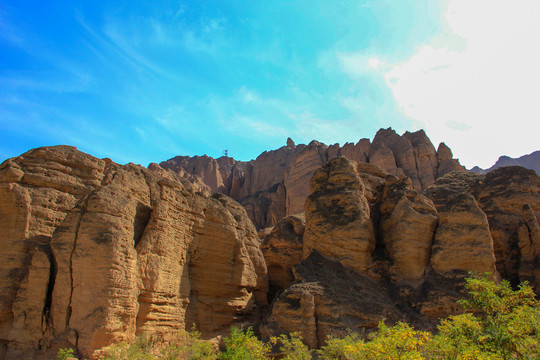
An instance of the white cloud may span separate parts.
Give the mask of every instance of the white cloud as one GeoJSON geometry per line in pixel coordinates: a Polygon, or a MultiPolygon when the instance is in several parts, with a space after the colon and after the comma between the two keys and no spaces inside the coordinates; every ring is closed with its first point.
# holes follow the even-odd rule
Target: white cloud
{"type": "Polygon", "coordinates": [[[536,0],[448,0],[444,5],[443,31],[428,43],[418,47],[414,54],[404,62],[392,64],[389,60],[380,59],[368,54],[340,56],[343,72],[359,75],[371,70],[380,72],[384,78],[402,112],[426,130],[434,142],[445,141],[466,166],[478,165],[489,168],[500,155],[518,156],[539,149],[538,134],[540,130],[540,100],[540,2],[536,0]]]}
{"type": "Polygon", "coordinates": [[[538,104],[540,77],[540,2],[533,0],[504,1],[500,0],[449,0],[445,16],[446,24],[445,33],[434,39],[433,43],[421,47],[408,60],[389,69],[384,76],[398,104],[407,116],[419,120],[430,136],[438,141],[446,141],[467,166],[477,165],[487,167],[493,164],[499,155],[519,156],[539,148],[538,133],[540,129],[540,111],[538,104]]]}

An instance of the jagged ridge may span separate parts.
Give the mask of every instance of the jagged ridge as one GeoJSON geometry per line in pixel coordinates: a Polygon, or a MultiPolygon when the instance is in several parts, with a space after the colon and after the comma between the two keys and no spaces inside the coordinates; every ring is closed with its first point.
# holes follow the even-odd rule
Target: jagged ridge
{"type": "Polygon", "coordinates": [[[466,170],[452,156],[451,150],[442,142],[436,150],[423,130],[412,133],[406,132],[400,137],[392,128],[378,130],[371,144],[370,139],[360,139],[356,144],[346,143],[341,147],[337,144],[328,146],[315,140],[307,145],[297,145],[289,138],[286,145],[276,150],[264,152],[254,160],[247,162],[237,161],[228,157],[212,158],[205,155],[192,157],[179,156],[160,163],[163,168],[172,170],[184,176],[196,176],[213,191],[228,195],[242,204],[258,229],[273,226],[283,217],[303,212],[305,200],[310,193],[309,182],[315,170],[337,157],[342,156],[360,163],[367,163],[377,166],[386,173],[398,176],[405,175],[411,178],[414,189],[420,192],[427,188],[438,178],[453,170],[466,170]]]}

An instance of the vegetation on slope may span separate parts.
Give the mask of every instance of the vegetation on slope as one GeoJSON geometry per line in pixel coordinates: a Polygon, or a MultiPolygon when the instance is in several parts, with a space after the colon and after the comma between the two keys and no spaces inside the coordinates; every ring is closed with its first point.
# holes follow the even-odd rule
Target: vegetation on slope
{"type": "MultiPolygon", "coordinates": [[[[303,344],[299,333],[272,338],[268,344],[257,339],[250,328],[245,331],[233,328],[230,337],[224,340],[222,349],[215,348],[212,343],[201,340],[195,331],[175,344],[163,345],[141,338],[133,344],[120,344],[111,346],[102,350],[100,359],[106,360],[207,359],[239,360],[272,358],[271,347],[279,349],[280,358],[287,360],[309,360],[314,355],[323,360],[338,359],[349,360],[374,359],[540,359],[540,301],[536,300],[534,292],[526,282],[522,284],[514,291],[507,281],[492,282],[487,275],[482,277],[478,276],[471,276],[467,279],[466,287],[469,297],[461,302],[465,312],[459,315],[451,316],[441,321],[436,334],[415,329],[403,322],[388,326],[381,322],[377,330],[366,337],[353,333],[343,338],[328,338],[325,346],[318,350],[313,351],[303,344]]],[[[64,360],[71,353],[66,349],[61,349],[57,359],[64,360]]]]}

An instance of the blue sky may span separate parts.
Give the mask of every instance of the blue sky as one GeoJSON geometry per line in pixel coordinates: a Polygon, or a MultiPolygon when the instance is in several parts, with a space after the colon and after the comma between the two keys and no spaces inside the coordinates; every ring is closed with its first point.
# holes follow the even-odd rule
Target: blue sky
{"type": "Polygon", "coordinates": [[[540,7],[535,0],[504,1],[500,0],[388,0],[324,1],[312,0],[240,1],[49,1],[0,1],[0,161],[39,146],[68,144],[99,157],[109,157],[120,163],[134,162],[145,165],[179,155],[207,155],[219,158],[225,148],[235,159],[250,160],[265,151],[283,146],[288,136],[300,144],[316,139],[328,144],[354,142],[363,137],[372,138],[379,128],[390,126],[400,133],[425,128],[435,145],[444,140],[465,165],[490,166],[501,155],[519,156],[539,149],[540,112],[538,105],[540,74],[540,7]]]}

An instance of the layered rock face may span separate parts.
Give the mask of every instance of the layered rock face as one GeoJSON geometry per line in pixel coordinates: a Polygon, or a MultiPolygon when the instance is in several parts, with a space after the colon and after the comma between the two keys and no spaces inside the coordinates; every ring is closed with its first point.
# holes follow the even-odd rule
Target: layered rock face
{"type": "Polygon", "coordinates": [[[305,202],[306,227],[303,246],[304,252],[304,257],[308,257],[312,251],[316,251],[320,254],[360,273],[364,272],[370,263],[372,253],[375,247],[375,239],[373,226],[370,216],[370,209],[367,200],[364,195],[364,188],[355,168],[355,164],[342,157],[331,161],[326,165],[315,172],[310,185],[312,193],[305,202]]]}
{"type": "Polygon", "coordinates": [[[273,303],[271,313],[262,328],[262,334],[267,337],[280,333],[301,332],[306,344],[312,348],[316,348],[324,344],[328,335],[346,335],[348,331],[363,328],[375,328],[381,320],[396,321],[402,318],[402,314],[395,305],[396,299],[393,299],[387,285],[372,279],[321,255],[317,251],[313,251],[309,256],[294,268],[294,274],[297,281],[285,289],[273,303]]]}
{"type": "Polygon", "coordinates": [[[422,278],[429,260],[435,228],[437,224],[437,212],[431,200],[413,190],[412,181],[407,176],[396,179],[389,178],[385,185],[381,207],[380,227],[383,243],[393,263],[391,270],[392,276],[406,280],[417,281],[422,278]]]}
{"type": "Polygon", "coordinates": [[[309,182],[315,171],[332,159],[342,156],[360,163],[368,163],[377,167],[386,174],[410,177],[414,190],[421,192],[431,185],[439,177],[451,171],[465,171],[458,161],[452,158],[452,151],[442,142],[437,151],[423,130],[412,133],[407,132],[400,136],[392,128],[379,130],[371,143],[369,139],[360,139],[357,144],[347,143],[341,147],[337,144],[330,146],[314,141],[307,145],[297,145],[289,138],[286,146],[276,150],[262,153],[256,160],[248,162],[236,161],[232,158],[224,157],[213,159],[207,156],[199,157],[176,157],[161,163],[162,167],[172,170],[186,176],[196,176],[213,191],[218,191],[230,196],[245,206],[248,214],[258,229],[273,226],[285,215],[294,215],[304,211],[304,202],[311,193],[309,182]]]}
{"type": "Polygon", "coordinates": [[[123,166],[84,154],[71,147],[62,146],[36,149],[2,163],[0,170],[0,241],[3,250],[0,256],[0,324],[0,359],[44,359],[53,357],[59,347],[73,347],[87,357],[96,349],[115,341],[133,339],[136,335],[145,333],[160,334],[165,338],[195,324],[206,338],[227,331],[232,324],[253,323],[257,318],[258,307],[266,303],[267,281],[265,264],[255,230],[243,207],[226,196],[218,194],[212,196],[173,173],[154,166],[150,170],[131,164],[123,166]]]}
{"type": "MultiPolygon", "coordinates": [[[[282,291],[273,302],[270,314],[263,326],[263,335],[270,336],[284,332],[301,331],[308,345],[315,347],[323,344],[326,335],[342,333],[344,329],[372,328],[382,319],[404,319],[419,327],[434,328],[439,318],[461,311],[456,301],[463,296],[464,279],[469,271],[482,274],[488,271],[494,279],[502,277],[515,281],[529,280],[538,290],[539,248],[538,206],[540,202],[540,178],[531,171],[521,168],[507,168],[482,176],[459,171],[451,172],[438,180],[422,195],[415,190],[413,180],[406,176],[388,175],[372,167],[337,158],[315,172],[311,182],[312,193],[306,201],[305,210],[306,227],[302,242],[296,233],[295,252],[302,243],[304,258],[296,264],[287,263],[294,275],[295,282],[274,280],[275,284],[282,284],[282,291]]],[[[280,278],[280,274],[269,268],[269,278],[280,278]]],[[[279,243],[280,232],[275,232],[271,241],[279,243]]],[[[279,249],[270,256],[278,259],[279,249]]],[[[275,229],[283,228],[279,222],[275,229]]]]}
{"type": "Polygon", "coordinates": [[[294,281],[293,270],[293,265],[297,264],[302,260],[304,252],[303,247],[303,237],[305,230],[305,220],[296,216],[289,216],[281,220],[265,238],[261,245],[261,249],[263,253],[267,268],[271,269],[270,273],[272,276],[268,278],[270,286],[282,289],[287,287],[294,281]]]}
{"type": "MultiPolygon", "coordinates": [[[[451,173],[440,179],[426,191],[426,195],[434,200],[440,214],[452,216],[454,229],[449,231],[455,234],[455,241],[459,242],[465,236],[469,236],[476,241],[475,248],[471,248],[471,254],[483,248],[486,255],[493,249],[496,268],[500,275],[516,284],[530,278],[520,278],[519,271],[522,263],[525,268],[538,256],[536,241],[535,223],[540,215],[540,179],[534,171],[519,167],[503,167],[484,175],[469,173],[451,173]],[[486,219],[489,225],[486,231],[486,219]]],[[[469,264],[473,261],[474,257],[464,260],[469,264]]]]}
{"type": "Polygon", "coordinates": [[[82,355],[91,356],[92,351],[115,341],[130,340],[141,334],[158,334],[166,340],[195,324],[206,339],[227,332],[231,325],[255,325],[265,337],[299,330],[310,347],[323,346],[326,336],[375,327],[380,320],[404,320],[420,328],[434,329],[439,318],[460,311],[456,301],[461,296],[465,278],[469,270],[511,280],[513,284],[527,279],[540,293],[540,179],[534,171],[516,167],[501,168],[484,175],[465,172],[443,142],[436,151],[422,131],[399,136],[389,129],[379,131],[372,144],[366,139],[353,144],[327,146],[317,142],[297,146],[290,139],[284,148],[262,154],[257,160],[245,164],[229,158],[175,158],[167,162],[168,170],[154,163],[145,168],[131,164],[121,166],[107,159],[98,159],[67,146],[36,149],[0,164],[0,331],[0,359],[52,359],[59,347],[75,347],[82,355]],[[259,228],[276,223],[260,243],[253,221],[259,228]],[[223,192],[241,200],[238,204],[223,192]]]}

